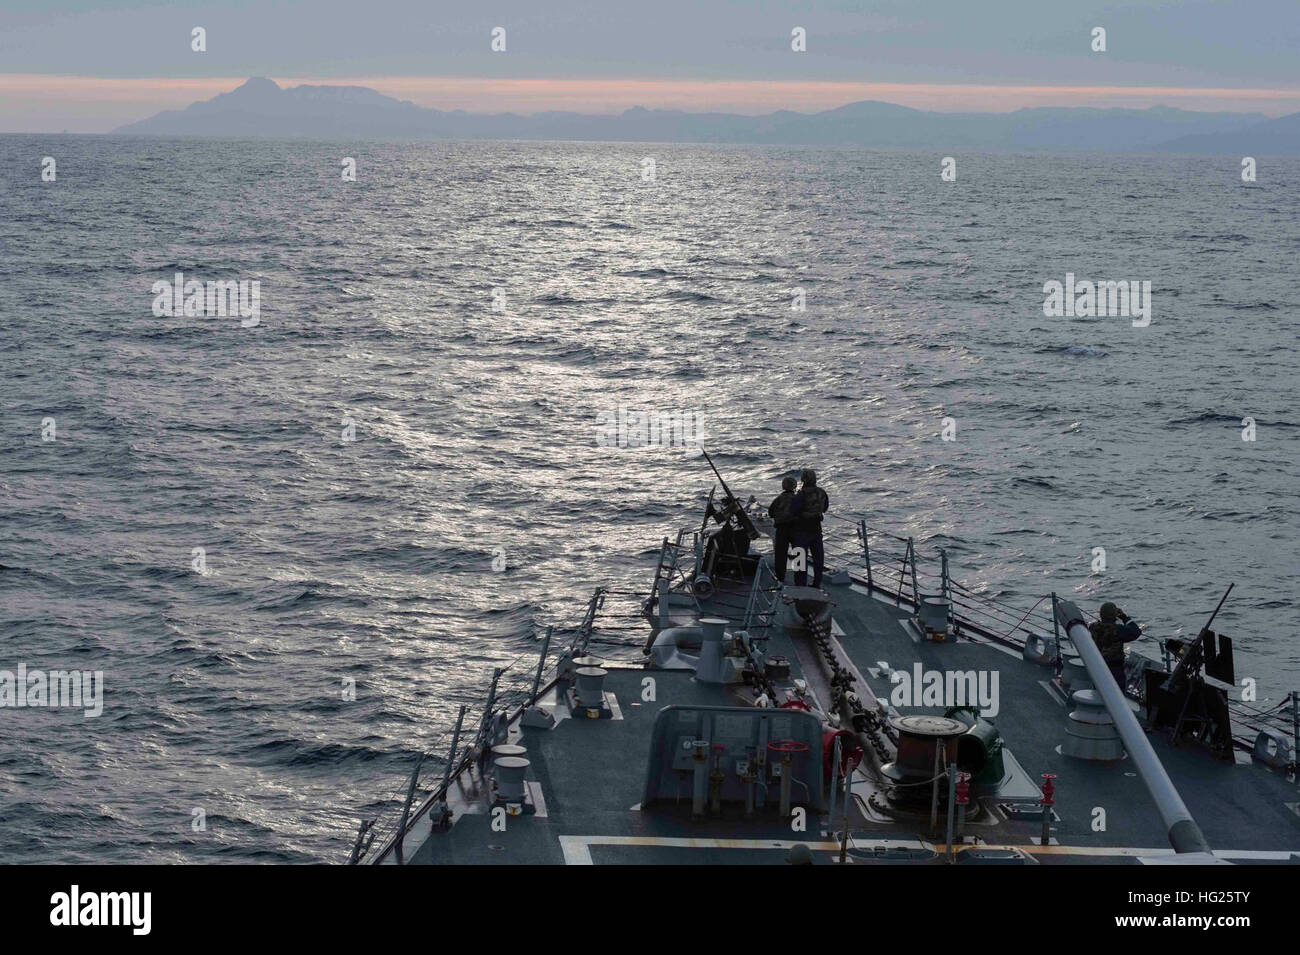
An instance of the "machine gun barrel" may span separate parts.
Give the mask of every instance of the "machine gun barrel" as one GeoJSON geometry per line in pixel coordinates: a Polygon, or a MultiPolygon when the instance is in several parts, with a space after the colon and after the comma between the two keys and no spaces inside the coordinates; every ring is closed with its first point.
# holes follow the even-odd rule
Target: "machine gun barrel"
{"type": "Polygon", "coordinates": [[[1235,586],[1235,582],[1230,584],[1216,607],[1193,641],[1187,647],[1182,654],[1177,665],[1166,681],[1164,685],[1170,687],[1178,685],[1187,670],[1197,663],[1202,654],[1200,648],[1205,635],[1235,586]]]}
{"type": "Polygon", "coordinates": [[[1201,629],[1199,633],[1203,633],[1209,630],[1211,624],[1212,624],[1235,586],[1235,582],[1230,584],[1215,609],[1201,629]]]}
{"type": "MultiPolygon", "coordinates": [[[[701,447],[701,451],[715,474],[729,502],[727,506],[733,509],[742,527],[746,532],[751,540],[761,536],[740,501],[732,492],[706,450],[701,447]]],[[[722,514],[726,514],[726,508],[724,507],[722,514]]]]}
{"type": "Polygon", "coordinates": [[[725,494],[734,501],[738,501],[730,490],[727,484],[706,450],[701,447],[701,451],[706,459],[706,460],[717,477],[725,494]]]}

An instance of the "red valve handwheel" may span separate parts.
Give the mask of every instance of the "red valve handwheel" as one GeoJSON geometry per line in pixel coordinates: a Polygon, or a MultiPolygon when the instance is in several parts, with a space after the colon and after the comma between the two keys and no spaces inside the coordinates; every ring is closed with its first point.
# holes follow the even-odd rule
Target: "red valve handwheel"
{"type": "Polygon", "coordinates": [[[769,742],[768,749],[780,753],[798,753],[807,752],[809,748],[808,744],[795,740],[786,739],[769,742]]]}

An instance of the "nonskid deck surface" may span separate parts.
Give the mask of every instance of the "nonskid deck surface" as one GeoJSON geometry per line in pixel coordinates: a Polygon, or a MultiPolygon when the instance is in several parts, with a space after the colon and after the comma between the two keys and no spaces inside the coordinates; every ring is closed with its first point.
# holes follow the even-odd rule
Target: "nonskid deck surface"
{"type": "MultiPolygon", "coordinates": [[[[493,819],[487,788],[477,771],[464,773],[452,784],[453,825],[444,832],[411,832],[418,847],[405,861],[430,864],[785,864],[795,843],[806,843],[816,864],[838,859],[840,818],[810,810],[805,828],[797,832],[772,809],[744,819],[739,806],[724,806],[722,813],[692,820],[689,800],[641,808],[655,716],[663,706],[752,706],[757,692],[751,686],[701,683],[690,670],[661,670],[610,662],[604,688],[614,699],[614,719],[570,718],[551,692],[541,704],[563,716],[552,729],[512,726],[511,742],[526,746],[535,813],[493,819]]],[[[1052,669],[1024,661],[1018,652],[986,642],[925,642],[903,625],[911,611],[887,603],[856,584],[825,587],[833,602],[833,642],[871,693],[888,702],[895,687],[881,663],[894,670],[963,670],[997,674],[999,711],[994,719],[1006,745],[1008,766],[1017,778],[1008,798],[990,798],[968,826],[957,859],[977,862],[980,847],[1017,847],[1039,864],[1133,863],[1170,854],[1163,824],[1140,778],[1127,759],[1114,763],[1085,762],[1060,755],[1068,713],[1061,694],[1050,687],[1052,669]],[[1054,773],[1057,792],[1051,846],[1039,846],[1041,820],[1009,818],[995,806],[1015,801],[1034,802],[1041,773],[1054,773]]],[[[1172,747],[1159,733],[1148,736],[1215,852],[1239,864],[1300,860],[1300,794],[1285,776],[1259,765],[1222,763],[1195,746],[1172,747]]],[[[880,787],[869,773],[858,772],[849,822],[851,862],[862,863],[908,848],[919,862],[943,853],[942,819],[935,835],[925,814],[890,820],[871,810],[870,795],[880,787]]],[[[827,684],[792,612],[770,629],[768,653],[783,655],[816,709],[827,709],[827,684]]],[[[896,713],[942,713],[943,707],[898,706],[896,713]]],[[[720,588],[719,601],[736,596],[720,588]]]]}
{"type": "MultiPolygon", "coordinates": [[[[878,665],[913,672],[916,662],[926,671],[997,671],[999,711],[994,719],[1007,748],[1037,785],[1042,773],[1053,773],[1057,816],[1052,835],[1064,846],[1048,853],[1035,846],[1026,846],[1044,862],[1059,860],[1074,846],[1087,850],[1123,848],[1169,850],[1158,837],[1165,829],[1140,777],[1127,758],[1114,763],[1088,762],[1060,755],[1069,711],[1062,696],[1048,687],[1053,669],[1026,662],[1013,650],[964,638],[953,644],[922,641],[902,623],[911,613],[868,595],[861,585],[828,588],[836,604],[834,616],[839,643],[873,692],[887,701],[896,687],[878,665]],[[1104,813],[1105,831],[1095,829],[1100,809],[1104,813]]],[[[1300,790],[1282,774],[1248,761],[1220,762],[1195,745],[1171,746],[1164,733],[1147,733],[1159,757],[1212,848],[1220,855],[1232,854],[1232,861],[1287,861],[1288,849],[1300,853],[1300,790]]],[[[1038,841],[1041,823],[1007,822],[985,838],[1018,844],[1038,841]]],[[[900,713],[942,713],[942,707],[898,707],[900,713]]]]}
{"type": "Polygon", "coordinates": [[[461,779],[460,792],[474,808],[460,816],[448,832],[433,835],[410,860],[417,863],[456,864],[549,864],[618,863],[641,864],[730,864],[785,861],[791,842],[825,842],[813,823],[806,834],[795,833],[774,815],[746,823],[738,811],[726,812],[722,818],[691,822],[689,797],[681,808],[661,807],[652,812],[640,811],[652,726],[661,705],[718,705],[737,703],[725,687],[697,683],[689,670],[609,669],[604,688],[617,699],[618,719],[563,719],[551,730],[524,728],[513,739],[527,747],[531,776],[539,785],[545,805],[537,814],[505,818],[505,831],[494,831],[478,775],[461,779]],[[654,680],[655,703],[642,702],[646,678],[654,680]]]}

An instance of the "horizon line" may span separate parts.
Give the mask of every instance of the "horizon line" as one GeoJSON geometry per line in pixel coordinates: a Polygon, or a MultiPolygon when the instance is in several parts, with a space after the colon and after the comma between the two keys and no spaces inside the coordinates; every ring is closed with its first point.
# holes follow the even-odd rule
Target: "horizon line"
{"type": "MultiPolygon", "coordinates": [[[[819,112],[870,99],[928,111],[1003,113],[1037,107],[1147,108],[1165,105],[1198,111],[1258,113],[1271,118],[1300,111],[1300,89],[1156,86],[1113,86],[908,83],[820,80],[689,79],[568,77],[519,78],[452,76],[390,76],[288,77],[260,74],[285,88],[299,85],[360,86],[431,109],[480,113],[569,111],[611,115],[633,107],[757,115],[783,110],[819,112]]],[[[70,74],[0,73],[0,132],[41,132],[76,125],[79,132],[107,131],[167,109],[183,109],[194,102],[232,91],[252,77],[107,77],[70,74]],[[15,129],[38,118],[47,130],[15,129]]]]}

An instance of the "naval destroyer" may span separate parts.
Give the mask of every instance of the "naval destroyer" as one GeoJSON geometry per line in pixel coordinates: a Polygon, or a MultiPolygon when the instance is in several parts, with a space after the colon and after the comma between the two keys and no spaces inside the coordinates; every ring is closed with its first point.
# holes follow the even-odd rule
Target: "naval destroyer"
{"type": "Polygon", "coordinates": [[[1190,640],[1145,638],[1127,648],[1124,687],[1111,676],[1089,632],[1090,611],[1048,592],[1030,606],[1015,606],[964,585],[946,555],[841,514],[825,516],[825,576],[817,589],[773,574],[771,520],[753,497],[742,503],[717,472],[702,520],[665,537],[643,593],[599,587],[569,626],[548,629],[537,652],[491,674],[479,705],[463,706],[435,752],[417,762],[385,818],[363,820],[347,861],[353,864],[872,864],[876,865],[1263,864],[1300,861],[1296,766],[1300,720],[1295,694],[1272,706],[1240,700],[1230,636],[1212,630],[1213,619],[1177,622],[1200,628],[1190,640]]]}

